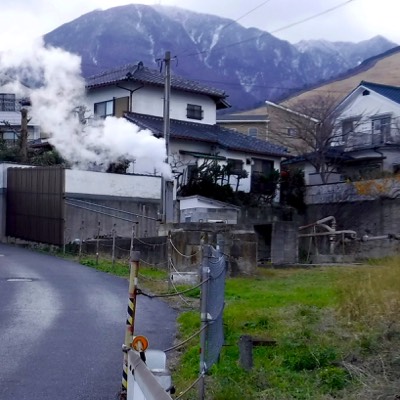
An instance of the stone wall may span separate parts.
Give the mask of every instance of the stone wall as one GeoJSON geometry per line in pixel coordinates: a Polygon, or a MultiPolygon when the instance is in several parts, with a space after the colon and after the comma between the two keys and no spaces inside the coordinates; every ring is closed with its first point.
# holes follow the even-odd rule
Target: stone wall
{"type": "MultiPolygon", "coordinates": [[[[307,207],[306,213],[300,217],[300,225],[306,225],[328,216],[334,216],[337,223],[337,230],[347,229],[356,231],[358,240],[354,241],[346,241],[337,245],[335,250],[340,254],[351,254],[359,259],[383,257],[399,253],[400,247],[399,240],[395,239],[396,235],[400,235],[400,174],[391,177],[374,180],[311,186],[307,187],[306,199],[307,207]],[[367,238],[372,240],[364,241],[360,239],[367,238]],[[377,239],[380,235],[387,238],[377,239]]],[[[300,251],[304,254],[312,247],[310,239],[300,239],[300,251]]],[[[328,247],[327,238],[317,238],[315,242],[319,248],[319,251],[326,252],[328,247]]]]}

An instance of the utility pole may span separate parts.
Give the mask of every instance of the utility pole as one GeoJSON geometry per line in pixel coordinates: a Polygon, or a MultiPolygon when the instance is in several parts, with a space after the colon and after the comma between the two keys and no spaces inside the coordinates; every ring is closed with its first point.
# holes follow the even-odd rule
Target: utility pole
{"type": "MultiPolygon", "coordinates": [[[[171,55],[169,51],[166,51],[163,62],[165,63],[164,88],[164,96],[163,119],[163,134],[166,144],[166,163],[169,164],[170,152],[170,106],[171,84],[171,55]]],[[[163,177],[162,182],[162,200],[163,216],[162,223],[168,223],[173,222],[173,181],[166,179],[168,178],[163,177]]]]}
{"type": "Polygon", "coordinates": [[[163,130],[164,138],[166,142],[166,162],[169,163],[169,150],[170,128],[170,103],[171,81],[171,55],[169,51],[166,51],[164,60],[165,64],[164,89],[164,97],[163,120],[163,130]]]}

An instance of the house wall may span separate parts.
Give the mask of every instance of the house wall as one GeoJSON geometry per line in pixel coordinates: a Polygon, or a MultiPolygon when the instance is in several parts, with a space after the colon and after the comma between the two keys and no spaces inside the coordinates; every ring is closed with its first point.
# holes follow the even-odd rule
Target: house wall
{"type": "Polygon", "coordinates": [[[306,127],[310,123],[308,119],[307,120],[301,117],[289,112],[267,104],[267,112],[269,120],[267,141],[286,147],[291,155],[300,155],[312,150],[313,149],[308,148],[304,141],[299,139],[295,136],[290,136],[288,132],[289,128],[299,130],[307,123],[306,127]]]}
{"type": "Polygon", "coordinates": [[[225,128],[232,129],[249,136],[249,128],[255,128],[258,130],[256,138],[263,140],[268,140],[268,121],[259,122],[249,121],[237,122],[231,121],[227,122],[223,121],[217,121],[217,124],[225,128]]]}
{"type": "Polygon", "coordinates": [[[228,224],[236,224],[238,219],[238,212],[236,209],[228,208],[202,207],[193,207],[193,208],[181,210],[180,213],[180,222],[184,223],[187,222],[210,222],[228,224]]]}
{"type": "MultiPolygon", "coordinates": [[[[227,150],[225,149],[218,149],[208,144],[196,142],[186,142],[181,141],[179,142],[171,142],[171,158],[179,159],[183,165],[172,169],[184,171],[189,164],[196,164],[196,162],[200,165],[204,160],[204,159],[187,155],[183,155],[179,153],[179,150],[211,154],[219,154],[217,155],[229,159],[241,160],[243,164],[243,169],[247,171],[248,177],[240,180],[238,190],[246,192],[250,192],[251,184],[252,159],[256,158],[274,161],[274,168],[280,171],[280,158],[276,157],[270,157],[256,156],[252,154],[241,153],[227,150]]],[[[232,177],[230,182],[232,187],[236,189],[237,178],[232,177]]],[[[221,165],[225,165],[227,161],[219,161],[221,165]]],[[[183,178],[183,182],[186,182],[186,176],[184,172],[183,178]]]]}
{"type": "MultiPolygon", "coordinates": [[[[170,100],[170,118],[180,120],[206,124],[216,124],[216,104],[209,96],[181,91],[172,90],[170,100]],[[203,112],[203,120],[188,119],[186,115],[186,110],[187,104],[201,105],[203,112]]],[[[121,85],[132,90],[138,89],[132,95],[132,112],[151,115],[161,117],[163,116],[164,96],[164,89],[160,87],[147,86],[143,87],[137,84],[127,82],[121,85]]],[[[111,100],[117,98],[129,96],[129,91],[113,86],[108,87],[92,89],[87,92],[88,103],[88,107],[93,111],[95,103],[111,100]]]]}
{"type": "MultiPolygon", "coordinates": [[[[10,112],[0,111],[0,131],[9,131],[10,129],[3,124],[2,121],[9,123],[13,127],[19,130],[21,125],[21,113],[18,111],[10,112]]],[[[41,138],[40,128],[36,120],[31,118],[28,125],[28,130],[29,140],[33,140],[41,138]]]]}
{"type": "Polygon", "coordinates": [[[65,188],[66,196],[73,194],[79,194],[103,196],[113,196],[133,198],[141,198],[159,200],[161,197],[161,177],[157,176],[151,176],[112,174],[107,174],[99,172],[76,170],[70,170],[66,170],[65,188]]]}
{"type": "Polygon", "coordinates": [[[395,143],[400,143],[400,123],[399,119],[400,115],[400,105],[386,98],[371,91],[369,95],[362,95],[364,90],[361,86],[356,93],[359,94],[344,102],[338,113],[334,136],[338,138],[333,142],[339,144],[343,144],[342,131],[342,121],[350,119],[354,119],[354,133],[350,134],[345,144],[346,150],[372,145],[372,119],[381,116],[390,115],[392,119],[391,124],[391,134],[395,143]]]}

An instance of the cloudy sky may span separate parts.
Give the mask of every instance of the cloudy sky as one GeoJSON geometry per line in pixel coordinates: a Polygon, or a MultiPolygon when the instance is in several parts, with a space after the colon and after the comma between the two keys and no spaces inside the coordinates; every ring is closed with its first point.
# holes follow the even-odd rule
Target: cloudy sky
{"type": "Polygon", "coordinates": [[[347,41],[360,41],[380,34],[395,42],[400,44],[400,29],[398,29],[398,19],[400,8],[400,0],[263,0],[169,0],[141,1],[137,2],[118,0],[2,0],[0,19],[2,30],[0,41],[0,49],[10,48],[51,31],[59,26],[95,9],[105,9],[116,6],[133,3],[172,5],[203,13],[214,14],[236,20],[241,24],[247,27],[255,27],[271,32],[278,37],[294,43],[303,39],[321,39],[347,41]],[[339,8],[297,25],[295,23],[324,12],[337,6],[339,8]]]}

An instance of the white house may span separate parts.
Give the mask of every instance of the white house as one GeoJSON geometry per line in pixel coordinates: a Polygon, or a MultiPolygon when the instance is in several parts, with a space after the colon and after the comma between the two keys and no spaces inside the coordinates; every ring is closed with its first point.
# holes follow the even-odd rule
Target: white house
{"type": "MultiPolygon", "coordinates": [[[[400,87],[391,86],[363,81],[336,106],[332,113],[334,120],[330,146],[324,155],[330,172],[326,178],[326,183],[334,183],[349,180],[372,179],[381,177],[383,173],[400,173],[400,87]]],[[[310,161],[313,156],[313,152],[285,161],[284,165],[288,166],[293,165],[304,170],[306,185],[322,184],[321,179],[310,161]]]]}
{"type": "MultiPolygon", "coordinates": [[[[3,92],[0,86],[0,139],[2,139],[9,143],[13,144],[18,140],[18,136],[21,126],[21,108],[27,108],[29,111],[30,105],[29,100],[25,99],[18,99],[14,93],[3,92]]],[[[32,119],[28,119],[28,141],[40,139],[40,128],[37,122],[32,119]]]]}
{"type": "Polygon", "coordinates": [[[358,175],[362,177],[371,177],[384,171],[394,173],[400,171],[400,87],[391,86],[363,81],[337,106],[335,113],[336,123],[332,145],[341,148],[347,159],[341,168],[342,175],[358,175]]]}
{"type": "MultiPolygon", "coordinates": [[[[247,192],[251,190],[252,184],[260,174],[267,174],[274,169],[279,169],[281,159],[287,154],[283,147],[221,127],[216,124],[216,111],[228,108],[227,96],[223,91],[177,76],[173,75],[171,81],[170,112],[170,162],[181,182],[185,183],[194,165],[199,165],[205,160],[213,159],[222,164],[231,163],[235,170],[247,170],[248,177],[239,181],[239,189],[247,192]]],[[[149,69],[140,62],[136,65],[128,65],[87,78],[87,97],[95,115],[99,117],[114,116],[123,117],[142,128],[151,130],[155,136],[163,137],[164,75],[157,70],[149,69]]],[[[236,187],[235,177],[230,183],[236,187]]]]}

